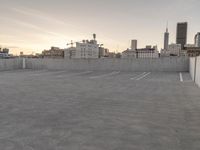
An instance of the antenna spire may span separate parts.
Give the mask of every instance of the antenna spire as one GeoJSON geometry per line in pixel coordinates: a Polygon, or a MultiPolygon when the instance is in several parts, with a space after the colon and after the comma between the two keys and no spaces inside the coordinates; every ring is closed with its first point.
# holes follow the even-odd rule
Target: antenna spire
{"type": "Polygon", "coordinates": [[[168,22],[167,20],[166,31],[167,33],[168,31],[168,22]]]}

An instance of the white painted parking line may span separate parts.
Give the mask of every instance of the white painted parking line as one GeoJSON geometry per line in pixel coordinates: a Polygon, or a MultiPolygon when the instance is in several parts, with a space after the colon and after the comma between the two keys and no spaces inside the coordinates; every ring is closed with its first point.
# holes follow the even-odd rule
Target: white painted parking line
{"type": "Polygon", "coordinates": [[[152,73],[150,72],[147,73],[140,77],[136,79],[138,81],[146,77],[152,73]]]}
{"type": "Polygon", "coordinates": [[[193,83],[193,80],[185,80],[187,81],[182,81],[185,83],[193,83]]]}
{"type": "MultiPolygon", "coordinates": [[[[94,72],[92,71],[87,71],[83,72],[76,73],[70,74],[66,74],[70,76],[75,76],[88,74],[94,72]]],[[[66,75],[59,75],[55,77],[61,78],[59,77],[66,77],[66,75]]]]}
{"type": "Polygon", "coordinates": [[[133,80],[134,80],[140,77],[140,76],[144,76],[142,75],[146,74],[146,72],[143,72],[143,73],[136,76],[130,79],[133,80]]]}
{"type": "Polygon", "coordinates": [[[107,77],[119,74],[121,72],[119,71],[115,71],[110,73],[97,76],[93,76],[89,78],[91,79],[95,79],[100,78],[107,77]]]}
{"type": "Polygon", "coordinates": [[[29,75],[32,76],[39,76],[43,74],[38,74],[40,73],[36,74],[29,75]]]}
{"type": "Polygon", "coordinates": [[[183,76],[181,72],[179,73],[180,77],[180,82],[183,82],[183,76]]]}
{"type": "Polygon", "coordinates": [[[30,75],[32,76],[38,76],[47,75],[61,73],[65,73],[67,71],[57,71],[53,72],[45,72],[33,74],[30,75]]]}

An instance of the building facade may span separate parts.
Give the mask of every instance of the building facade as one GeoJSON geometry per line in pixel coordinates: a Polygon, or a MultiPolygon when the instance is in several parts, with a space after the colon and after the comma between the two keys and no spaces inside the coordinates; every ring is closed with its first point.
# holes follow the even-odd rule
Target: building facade
{"type": "Polygon", "coordinates": [[[122,58],[159,58],[159,53],[157,49],[157,46],[152,47],[150,46],[146,46],[146,48],[143,48],[134,50],[128,49],[123,52],[122,53],[122,58]]]}
{"type": "Polygon", "coordinates": [[[99,58],[109,57],[109,49],[103,47],[99,47],[99,58]]]}
{"type": "Polygon", "coordinates": [[[157,47],[158,46],[155,46],[151,47],[151,45],[147,45],[149,46],[146,46],[146,48],[138,49],[136,51],[136,58],[159,58],[159,53],[157,47]]]}
{"type": "Polygon", "coordinates": [[[76,51],[75,58],[99,58],[99,45],[98,45],[96,40],[91,40],[89,41],[88,40],[81,42],[77,42],[76,45],[76,51]]]}
{"type": "Polygon", "coordinates": [[[187,31],[188,23],[186,22],[182,22],[184,23],[178,23],[177,26],[176,43],[177,44],[181,44],[181,49],[184,49],[184,45],[187,44],[187,31]]]}
{"type": "Polygon", "coordinates": [[[200,47],[200,32],[198,32],[195,36],[195,40],[194,38],[195,42],[195,47],[200,47]]]}
{"type": "Polygon", "coordinates": [[[187,54],[189,57],[193,57],[200,56],[200,47],[186,47],[187,54]]]}
{"type": "Polygon", "coordinates": [[[122,54],[122,58],[136,58],[136,50],[126,49],[128,50],[123,51],[122,54]]]}
{"type": "Polygon", "coordinates": [[[181,48],[182,48],[181,44],[170,44],[168,47],[168,49],[170,56],[180,56],[181,54],[181,48]]]}
{"type": "Polygon", "coordinates": [[[161,55],[160,53],[161,57],[169,57],[170,55],[170,51],[167,49],[161,49],[161,55]]]}
{"type": "Polygon", "coordinates": [[[73,42],[67,44],[67,45],[71,45],[71,47],[64,50],[64,55],[66,59],[74,59],[72,58],[79,59],[93,59],[102,58],[113,57],[109,51],[109,49],[103,47],[102,48],[103,44],[98,44],[96,38],[96,34],[93,34],[93,39],[91,40],[83,40],[79,42],[73,42]],[[76,43],[76,46],[74,47],[73,48],[74,43],[76,43]]]}
{"type": "Polygon", "coordinates": [[[195,47],[195,44],[187,44],[184,46],[185,48],[190,47],[195,47]]]}
{"type": "Polygon", "coordinates": [[[64,49],[64,58],[67,59],[71,59],[75,58],[76,54],[76,47],[69,47],[71,48],[64,49]]]}
{"type": "Polygon", "coordinates": [[[137,40],[131,40],[131,50],[136,50],[137,48],[137,40]]]}
{"type": "Polygon", "coordinates": [[[3,59],[10,58],[9,51],[9,49],[5,48],[1,49],[3,48],[0,48],[0,57],[1,59],[5,58],[3,59]]]}
{"type": "Polygon", "coordinates": [[[64,50],[59,48],[60,47],[51,47],[51,49],[49,50],[44,50],[42,53],[42,57],[45,58],[64,58],[64,50]]]}

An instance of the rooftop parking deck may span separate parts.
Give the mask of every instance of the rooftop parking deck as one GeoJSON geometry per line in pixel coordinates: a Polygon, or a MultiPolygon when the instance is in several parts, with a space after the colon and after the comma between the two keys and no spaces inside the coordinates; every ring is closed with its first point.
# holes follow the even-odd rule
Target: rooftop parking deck
{"type": "Polygon", "coordinates": [[[0,149],[5,150],[200,150],[200,90],[193,82],[188,72],[131,72],[109,71],[52,71],[42,70],[38,71],[26,70],[20,70],[16,71],[8,71],[0,72],[0,149]]]}

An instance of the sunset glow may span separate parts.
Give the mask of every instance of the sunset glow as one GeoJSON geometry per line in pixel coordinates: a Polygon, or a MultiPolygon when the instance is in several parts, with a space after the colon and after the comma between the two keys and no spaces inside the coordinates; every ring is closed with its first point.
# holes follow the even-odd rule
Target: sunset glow
{"type": "Polygon", "coordinates": [[[197,31],[200,31],[200,21],[198,15],[200,0],[170,0],[166,1],[162,0],[152,0],[152,3],[146,4],[146,0],[103,0],[99,1],[89,0],[41,0],[28,1],[26,0],[0,0],[4,4],[0,6],[0,18],[1,22],[0,29],[0,46],[10,48],[14,55],[22,51],[26,53],[39,52],[52,46],[57,46],[65,49],[67,43],[71,41],[79,41],[83,39],[90,39],[93,33],[96,33],[98,42],[102,43],[112,51],[122,51],[129,47],[131,39],[138,39],[139,43],[139,47],[143,47],[147,44],[154,45],[158,45],[159,48],[163,47],[162,42],[163,33],[165,30],[167,20],[169,24],[170,38],[170,42],[175,41],[176,26],[176,22],[181,21],[189,21],[189,29],[188,42],[193,43],[193,38],[197,31]]]}

